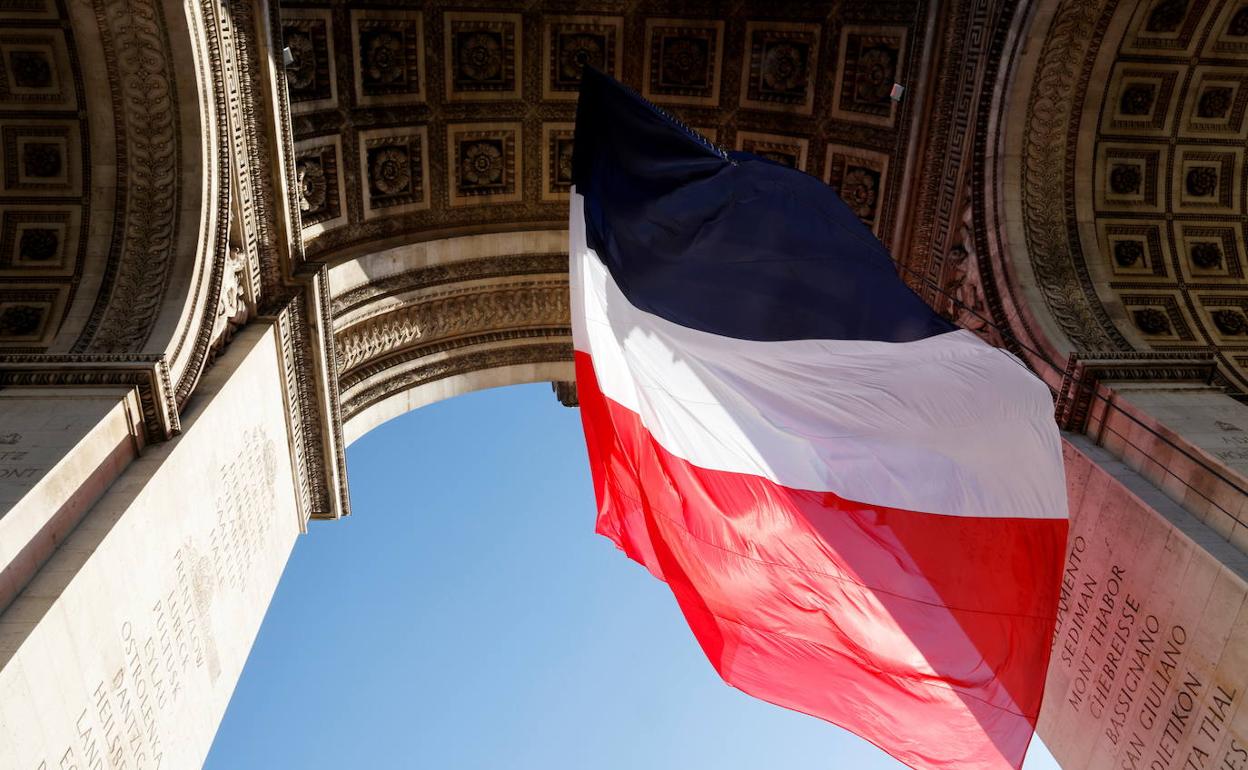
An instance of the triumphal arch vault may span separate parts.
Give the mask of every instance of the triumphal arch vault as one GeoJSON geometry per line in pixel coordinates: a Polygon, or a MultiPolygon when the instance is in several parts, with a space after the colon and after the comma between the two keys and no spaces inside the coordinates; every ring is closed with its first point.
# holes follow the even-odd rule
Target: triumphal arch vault
{"type": "Polygon", "coordinates": [[[1248,768],[1248,419],[1248,5],[1242,0],[802,0],[780,3],[644,0],[446,2],[205,0],[9,0],[0,7],[0,768],[195,767],[202,763],[290,549],[311,521],[350,514],[343,447],[381,422],[416,407],[474,389],[523,382],[553,382],[553,396],[574,407],[565,249],[572,127],[580,70],[587,62],[620,78],[720,146],[752,151],[826,180],[890,248],[904,277],[931,305],[1027,362],[1051,387],[1064,436],[1073,526],[1041,735],[1065,768],[1248,768]]]}

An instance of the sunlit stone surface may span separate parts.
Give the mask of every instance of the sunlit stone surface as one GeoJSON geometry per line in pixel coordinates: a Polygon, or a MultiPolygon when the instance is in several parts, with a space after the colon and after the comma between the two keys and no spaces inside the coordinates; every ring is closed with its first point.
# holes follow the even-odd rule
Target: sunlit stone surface
{"type": "Polygon", "coordinates": [[[260,324],[244,333],[201,384],[202,400],[184,415],[184,435],[147,452],[125,470],[0,619],[0,768],[197,767],[204,759],[299,528],[273,329],[260,324]]]}

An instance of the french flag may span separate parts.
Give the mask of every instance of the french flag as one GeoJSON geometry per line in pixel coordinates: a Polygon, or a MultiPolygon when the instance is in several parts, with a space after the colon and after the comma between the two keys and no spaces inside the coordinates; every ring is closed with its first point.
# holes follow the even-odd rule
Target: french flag
{"type": "Polygon", "coordinates": [[[577,112],[570,224],[570,266],[577,386],[598,508],[597,530],[669,586],[710,663],[727,683],[761,699],[826,719],[859,735],[913,768],[1019,768],[1034,730],[1049,658],[1068,524],[1060,441],[1047,388],[1015,358],[940,318],[900,280],[886,250],[829,187],[812,177],[750,155],[718,150],[606,75],[586,69],[577,112]]]}

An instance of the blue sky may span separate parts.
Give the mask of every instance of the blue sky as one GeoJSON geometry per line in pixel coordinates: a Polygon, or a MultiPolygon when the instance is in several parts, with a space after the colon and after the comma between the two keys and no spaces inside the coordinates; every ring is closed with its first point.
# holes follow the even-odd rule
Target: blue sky
{"type": "MultiPolygon", "coordinates": [[[[667,589],[593,533],[593,499],[577,410],[562,408],[544,383],[469,394],[415,411],[379,427],[350,447],[347,454],[354,514],[343,522],[315,523],[294,550],[206,764],[210,770],[417,768],[435,770],[670,770],[760,768],[839,768],[893,770],[903,767],[871,745],[825,722],[762,703],[722,684],[700,652],[667,589]]],[[[1058,766],[1036,742],[1025,770],[1051,770],[1058,766]]]]}

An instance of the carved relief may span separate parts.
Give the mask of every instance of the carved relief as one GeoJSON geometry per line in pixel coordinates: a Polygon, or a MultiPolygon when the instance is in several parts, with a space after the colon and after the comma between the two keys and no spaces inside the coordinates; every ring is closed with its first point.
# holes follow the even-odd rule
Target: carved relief
{"type": "Polygon", "coordinates": [[[824,181],[837,190],[840,196],[859,217],[878,234],[888,165],[887,155],[842,146],[830,145],[827,149],[827,158],[825,165],[824,181]]]}
{"type": "Polygon", "coordinates": [[[439,360],[400,372],[354,394],[344,402],[343,409],[344,419],[349,419],[368,407],[396,393],[453,376],[498,367],[572,360],[573,352],[571,340],[563,342],[553,342],[510,346],[476,351],[439,360]]]}
{"type": "Polygon", "coordinates": [[[543,3],[522,14],[445,4],[423,5],[419,12],[427,39],[438,44],[425,52],[428,67],[419,101],[374,101],[364,93],[362,20],[386,21],[385,29],[418,15],[416,10],[362,8],[339,0],[329,0],[324,11],[334,27],[329,42],[341,82],[356,93],[333,109],[301,110],[292,123],[297,145],[338,134],[344,138],[338,177],[344,182],[344,219],[330,227],[309,228],[302,233],[310,259],[332,261],[337,253],[368,251],[370,244],[428,237],[441,231],[547,227],[566,218],[565,138],[547,126],[572,122],[582,66],[597,63],[682,119],[733,147],[740,132],[786,137],[794,146],[804,139],[808,148],[804,169],[823,174],[824,149],[830,143],[861,153],[878,153],[895,172],[880,180],[877,228],[887,237],[896,215],[890,201],[901,194],[902,169],[910,159],[912,111],[899,106],[890,126],[835,119],[830,113],[835,44],[824,37],[841,29],[824,21],[834,12],[865,35],[883,36],[899,44],[897,66],[907,71],[931,32],[914,26],[924,7],[909,0],[838,7],[824,0],[800,0],[780,14],[756,14],[746,6],[715,12],[682,8],[682,19],[646,12],[658,9],[616,6],[596,0],[571,8],[543,3]],[[360,132],[395,127],[397,133],[423,125],[428,133],[429,204],[422,208],[369,205],[377,195],[366,157],[356,140],[360,132]],[[495,145],[476,147],[467,173],[450,140],[466,126],[519,125],[513,154],[508,136],[480,137],[495,145]],[[516,186],[509,184],[507,167],[513,156],[516,186]]]}
{"type": "Polygon", "coordinates": [[[833,102],[833,116],[847,120],[891,127],[895,120],[897,105],[890,97],[893,84],[901,79],[904,65],[903,53],[908,32],[904,27],[884,28],[870,28],[848,24],[842,29],[835,80],[833,102]]]}
{"type": "Polygon", "coordinates": [[[1163,228],[1158,224],[1129,219],[1105,219],[1100,224],[1099,241],[1111,272],[1116,276],[1135,279],[1156,277],[1165,279],[1170,277],[1168,253],[1168,240],[1164,238],[1163,228]]]}
{"type": "Polygon", "coordinates": [[[336,324],[348,313],[365,308],[369,303],[431,288],[461,282],[546,274],[563,275],[569,266],[567,253],[548,253],[544,254],[520,254],[481,258],[424,266],[420,268],[373,279],[368,283],[336,294],[333,299],[332,308],[336,324]]]}
{"type": "Polygon", "coordinates": [[[959,326],[972,332],[993,346],[1001,346],[1003,341],[998,329],[994,326],[982,290],[982,280],[978,267],[978,261],[964,243],[952,248],[944,261],[948,276],[942,289],[947,299],[946,316],[959,326]]]}
{"type": "Polygon", "coordinates": [[[742,107],[802,114],[812,114],[815,89],[819,71],[819,25],[776,22],[748,22],[745,31],[748,55],[743,58],[742,90],[740,100],[742,107]]]}
{"type": "Polygon", "coordinates": [[[365,10],[351,10],[351,27],[356,96],[356,103],[363,105],[424,102],[424,34],[423,13],[415,12],[365,10]]]}
{"type": "Polygon", "coordinates": [[[364,202],[364,214],[366,218],[426,209],[430,206],[428,143],[428,133],[425,125],[412,129],[377,129],[360,132],[357,142],[361,152],[360,165],[366,175],[364,202]]]}
{"type": "Polygon", "coordinates": [[[522,165],[520,153],[523,146],[521,138],[521,123],[493,124],[456,124],[448,126],[448,182],[451,206],[460,206],[519,201],[522,195],[520,177],[522,165]]]}
{"type": "Polygon", "coordinates": [[[97,15],[114,44],[109,64],[116,87],[113,100],[122,123],[124,145],[130,162],[125,177],[119,181],[117,204],[119,212],[113,239],[104,291],[74,351],[105,353],[141,350],[150,334],[165,293],[177,235],[177,216],[181,198],[178,180],[178,109],[163,17],[159,7],[148,0],[140,0],[126,5],[97,1],[97,15]]]}
{"type": "Polygon", "coordinates": [[[443,16],[445,77],[446,98],[451,101],[507,100],[519,99],[521,88],[520,72],[522,49],[521,17],[517,14],[501,14],[458,12],[447,12],[443,16]]]}
{"type": "Polygon", "coordinates": [[[0,192],[11,194],[71,196],[82,196],[81,162],[81,140],[77,121],[44,121],[27,119],[19,123],[6,120],[0,121],[0,139],[4,158],[3,181],[0,192]]]}
{"type": "Polygon", "coordinates": [[[646,74],[642,91],[643,96],[657,103],[713,106],[719,103],[720,75],[723,52],[724,22],[716,20],[668,19],[647,19],[643,70],[646,74]]]}
{"type": "MultiPolygon", "coordinates": [[[[1103,3],[1069,0],[1058,7],[1040,52],[1036,78],[1032,85],[1024,131],[1021,176],[1023,221],[1028,254],[1037,284],[1050,313],[1073,344],[1083,350],[1129,349],[1128,345],[1095,296],[1078,240],[1067,219],[1067,198],[1074,180],[1068,177],[1067,134],[1071,121],[1078,118],[1073,105],[1080,104],[1086,83],[1082,78],[1083,68],[1094,56],[1100,26],[1107,20],[1103,3]]],[[[1149,187],[1149,157],[1138,153],[1117,158],[1111,164],[1098,164],[1096,194],[1133,206],[1147,200],[1149,187]]]]}
{"type": "Polygon", "coordinates": [[[296,144],[295,168],[302,226],[306,234],[313,234],[346,222],[346,210],[344,204],[343,182],[340,169],[341,139],[336,136],[303,141],[296,144]]]}
{"type": "Polygon", "coordinates": [[[345,375],[355,366],[417,342],[433,340],[473,331],[540,326],[567,326],[569,314],[566,281],[551,283],[534,282],[528,285],[511,285],[491,291],[470,291],[429,298],[339,330],[336,334],[339,350],[340,372],[345,375]]]}
{"type": "Polygon", "coordinates": [[[543,98],[557,100],[575,100],[580,83],[582,69],[588,65],[615,77],[621,77],[623,66],[623,48],[624,26],[623,18],[618,16],[550,16],[543,19],[543,59],[542,76],[543,98]]]}
{"type": "Polygon", "coordinates": [[[1192,279],[1198,280],[1223,277],[1242,280],[1244,276],[1242,249],[1243,240],[1236,227],[1230,224],[1218,224],[1210,222],[1181,222],[1178,226],[1178,238],[1180,253],[1185,256],[1184,269],[1192,279]]]}
{"type": "Polygon", "coordinates": [[[77,206],[0,206],[0,275],[17,277],[72,276],[76,268],[81,211],[77,206]]]}
{"type": "Polygon", "coordinates": [[[334,37],[331,14],[325,10],[283,8],[281,21],[282,35],[285,46],[290,51],[291,61],[285,68],[286,81],[293,112],[300,113],[335,107],[338,101],[336,67],[331,46],[334,37]]]}
{"type": "Polygon", "coordinates": [[[1173,210],[1181,212],[1206,213],[1231,213],[1240,209],[1239,192],[1243,153],[1243,148],[1219,150],[1182,147],[1176,155],[1174,186],[1177,192],[1173,210]]]}
{"type": "Polygon", "coordinates": [[[803,171],[807,170],[808,140],[804,138],[756,132],[740,131],[737,135],[736,149],[752,153],[770,161],[803,171]]]}
{"type": "Polygon", "coordinates": [[[1106,132],[1146,136],[1169,136],[1176,113],[1174,106],[1180,90],[1177,86],[1187,74],[1186,65],[1154,64],[1144,65],[1132,63],[1115,67],[1110,84],[1102,118],[1107,123],[1106,132]]]}
{"type": "Polygon", "coordinates": [[[542,199],[552,201],[569,201],[572,182],[572,158],[574,131],[574,123],[548,123],[543,125],[542,166],[542,199]]]}
{"type": "Polygon", "coordinates": [[[1138,332],[1150,339],[1150,343],[1173,342],[1196,342],[1195,337],[1183,307],[1178,299],[1172,294],[1122,294],[1122,300],[1138,332]]]}
{"type": "Polygon", "coordinates": [[[46,336],[46,329],[56,302],[56,292],[34,290],[0,292],[0,340],[8,344],[37,344],[43,341],[46,336]]]}
{"type": "Polygon", "coordinates": [[[26,30],[0,33],[0,105],[10,109],[75,109],[78,103],[65,35],[61,30],[28,29],[26,30]]]}
{"type": "MultiPolygon", "coordinates": [[[[1103,350],[1102,332],[1120,348],[1125,347],[1101,304],[1100,296],[1112,296],[1122,307],[1112,312],[1125,333],[1151,347],[1241,345],[1234,302],[1248,294],[1243,283],[1244,176],[1244,117],[1248,107],[1244,69],[1226,65],[1225,30],[1236,1],[1159,1],[1117,8],[1127,23],[1124,39],[1104,41],[1115,48],[1100,57],[1071,58],[1085,39],[1079,31],[1109,22],[1111,4],[1094,19],[1092,10],[1080,4],[1063,4],[1053,22],[1040,63],[1052,62],[1052,80],[1043,68],[1032,89],[1033,103],[1024,153],[1023,213],[1028,227],[1028,248],[1038,284],[1060,324],[1077,346],[1103,350]],[[1082,84],[1093,85],[1106,65],[1112,73],[1098,124],[1080,125],[1095,118],[1077,114],[1083,99],[1082,84]],[[1075,158],[1095,157],[1091,196],[1066,188],[1083,183],[1075,158]],[[1095,220],[1096,239],[1080,239],[1082,222],[1095,220]],[[1089,275],[1085,258],[1102,267],[1089,275]],[[1065,277],[1068,288],[1058,292],[1057,277],[1065,277]]],[[[1248,388],[1248,373],[1230,356],[1221,358],[1236,388],[1248,388]]]]}
{"type": "Polygon", "coordinates": [[[1122,48],[1124,53],[1149,53],[1159,51],[1172,52],[1179,55],[1190,54],[1197,39],[1198,26],[1204,18],[1210,0],[1154,0],[1147,3],[1139,3],[1122,48]]]}
{"type": "Polygon", "coordinates": [[[236,330],[245,324],[251,313],[248,301],[248,292],[247,288],[249,273],[245,254],[235,246],[227,250],[218,301],[215,309],[210,337],[212,341],[210,346],[213,351],[218,351],[226,345],[236,330]]]}

